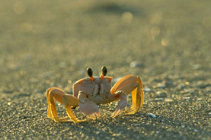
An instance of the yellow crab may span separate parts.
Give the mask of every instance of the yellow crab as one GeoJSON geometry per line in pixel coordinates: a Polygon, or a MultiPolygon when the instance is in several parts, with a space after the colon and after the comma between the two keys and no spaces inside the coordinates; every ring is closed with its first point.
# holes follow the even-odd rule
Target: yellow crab
{"type": "Polygon", "coordinates": [[[87,120],[87,119],[82,120],[78,120],[74,114],[72,108],[79,106],[81,112],[83,112],[88,118],[95,119],[100,116],[99,110],[97,104],[106,104],[115,101],[119,101],[116,109],[112,115],[112,117],[115,117],[123,112],[127,114],[133,114],[137,112],[143,105],[144,100],[143,89],[142,83],[140,77],[132,75],[127,75],[122,78],[112,87],[111,82],[113,77],[106,76],[107,72],[107,68],[103,65],[102,70],[100,77],[93,77],[93,73],[91,68],[87,68],[87,73],[89,77],[85,78],[79,80],[73,84],[73,95],[67,94],[62,90],[58,88],[54,87],[47,89],[46,93],[48,105],[48,109],[47,111],[48,117],[57,122],[64,122],[73,121],[74,123],[83,122],[87,120]],[[55,101],[56,101],[65,106],[68,117],[62,118],[58,117],[57,110],[56,111],[55,101]],[[132,104],[131,109],[125,110],[127,103],[128,98],[127,98],[130,93],[132,93],[132,104]]]}

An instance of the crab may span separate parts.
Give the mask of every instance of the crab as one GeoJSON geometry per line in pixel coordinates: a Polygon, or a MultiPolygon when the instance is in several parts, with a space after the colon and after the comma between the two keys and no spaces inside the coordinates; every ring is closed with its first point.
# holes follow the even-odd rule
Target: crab
{"type": "Polygon", "coordinates": [[[106,104],[110,103],[114,101],[118,101],[118,104],[115,110],[110,117],[115,117],[123,113],[128,114],[133,114],[137,112],[143,105],[144,100],[144,96],[142,82],[139,76],[127,75],[123,77],[112,86],[112,77],[106,76],[107,72],[107,69],[104,65],[101,69],[101,73],[99,77],[94,77],[93,72],[91,68],[87,68],[87,73],[89,77],[85,78],[79,80],[73,84],[73,95],[67,94],[61,89],[54,87],[48,88],[46,92],[48,107],[47,113],[48,117],[56,122],[67,122],[72,121],[76,123],[87,121],[89,118],[94,120],[100,117],[100,113],[98,107],[99,104],[106,104]],[[61,104],[66,108],[66,112],[69,117],[58,117],[57,108],[56,110],[55,100],[61,104]],[[76,117],[72,110],[79,105],[80,111],[86,115],[86,119],[80,120],[76,117]],[[128,97],[131,92],[132,96],[132,106],[127,110],[126,107],[128,101],[128,97]]]}

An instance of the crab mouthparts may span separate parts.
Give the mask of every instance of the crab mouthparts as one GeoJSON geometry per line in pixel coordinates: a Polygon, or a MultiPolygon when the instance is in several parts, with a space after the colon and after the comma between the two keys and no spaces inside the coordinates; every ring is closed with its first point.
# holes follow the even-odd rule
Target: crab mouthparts
{"type": "Polygon", "coordinates": [[[97,91],[96,95],[100,95],[101,91],[101,85],[99,84],[97,84],[97,91]]]}
{"type": "Polygon", "coordinates": [[[98,88],[98,93],[99,93],[101,89],[101,85],[99,83],[98,88]]]}
{"type": "Polygon", "coordinates": [[[96,84],[94,90],[94,92],[93,92],[95,96],[97,96],[103,94],[103,88],[101,84],[96,84]]]}

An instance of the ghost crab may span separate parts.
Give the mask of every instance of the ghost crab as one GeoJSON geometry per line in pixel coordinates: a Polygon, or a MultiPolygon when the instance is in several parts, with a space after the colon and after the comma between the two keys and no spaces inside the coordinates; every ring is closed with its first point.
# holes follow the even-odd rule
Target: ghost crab
{"type": "Polygon", "coordinates": [[[78,120],[74,114],[72,108],[79,106],[81,112],[83,112],[88,118],[95,119],[100,116],[99,110],[97,105],[102,104],[106,104],[115,101],[119,101],[116,109],[110,117],[115,117],[124,112],[124,113],[129,114],[133,114],[137,112],[143,105],[144,100],[143,89],[142,83],[140,77],[132,75],[127,75],[123,77],[112,87],[111,82],[113,77],[106,76],[107,72],[107,69],[104,65],[101,70],[102,70],[100,77],[93,77],[93,73],[91,68],[87,68],[87,73],[89,77],[85,78],[79,80],[73,84],[73,95],[67,94],[62,90],[58,88],[54,87],[47,89],[46,93],[48,105],[48,111],[47,109],[48,118],[50,118],[56,122],[64,122],[73,121],[74,123],[83,122],[87,120],[87,119],[82,120],[78,120]],[[55,104],[55,100],[61,104],[66,108],[66,112],[68,116],[63,118],[59,117],[58,116],[55,104]],[[132,105],[130,109],[125,110],[127,103],[128,98],[127,98],[130,93],[132,93],[132,105]]]}

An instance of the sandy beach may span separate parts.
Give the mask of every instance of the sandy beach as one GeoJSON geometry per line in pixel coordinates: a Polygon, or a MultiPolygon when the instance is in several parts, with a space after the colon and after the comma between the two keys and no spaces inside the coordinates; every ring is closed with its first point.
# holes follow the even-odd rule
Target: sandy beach
{"type": "MultiPolygon", "coordinates": [[[[211,138],[211,31],[210,0],[179,0],[175,1],[159,0],[149,1],[145,0],[121,1],[107,0],[67,1],[39,1],[35,0],[5,1],[1,0],[0,11],[0,139],[4,140],[9,139],[36,139],[47,140],[54,139],[58,140],[71,139],[105,139],[109,140],[118,139],[154,139],[207,140],[211,138]],[[108,70],[108,75],[114,77],[113,84],[120,78],[128,74],[140,76],[143,82],[144,92],[144,104],[142,109],[133,115],[121,115],[115,118],[110,117],[116,106],[116,102],[106,105],[99,105],[101,115],[99,119],[76,124],[72,122],[64,123],[57,123],[47,117],[47,103],[45,92],[50,87],[58,87],[72,95],[72,85],[78,80],[87,76],[85,68],[92,67],[94,76],[98,76],[102,66],[106,66],[108,70]]],[[[59,116],[67,116],[65,109],[62,105],[57,104],[59,116]]],[[[86,118],[77,108],[73,111],[79,119],[86,118]]],[[[127,106],[131,106],[131,95],[127,106]]]]}

